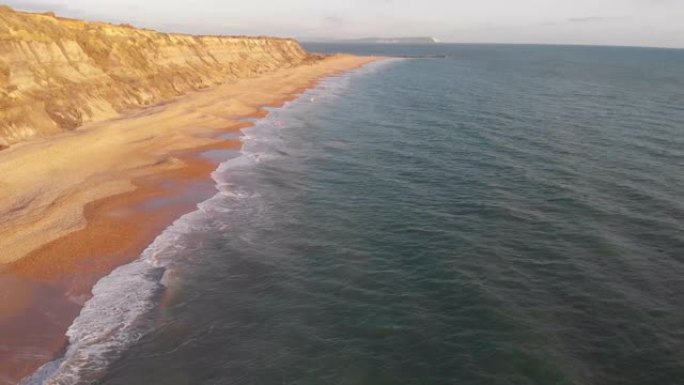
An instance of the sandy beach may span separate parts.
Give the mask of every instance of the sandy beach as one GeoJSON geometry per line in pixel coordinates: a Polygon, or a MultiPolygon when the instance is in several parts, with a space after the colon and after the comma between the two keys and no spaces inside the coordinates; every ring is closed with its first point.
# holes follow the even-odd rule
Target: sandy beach
{"type": "Polygon", "coordinates": [[[245,118],[265,115],[264,107],[280,105],[316,83],[321,78],[357,68],[378,58],[337,55],[314,63],[277,71],[255,78],[241,80],[179,97],[144,109],[128,112],[112,120],[86,125],[75,131],[18,145],[0,152],[0,315],[0,384],[14,383],[60,353],[65,343],[64,332],[88,297],[93,284],[117,266],[136,258],[155,236],[181,214],[192,210],[198,201],[212,193],[213,182],[208,178],[218,161],[199,155],[208,150],[237,151],[241,145],[239,139],[218,139],[219,134],[238,130],[246,126],[245,118]]]}

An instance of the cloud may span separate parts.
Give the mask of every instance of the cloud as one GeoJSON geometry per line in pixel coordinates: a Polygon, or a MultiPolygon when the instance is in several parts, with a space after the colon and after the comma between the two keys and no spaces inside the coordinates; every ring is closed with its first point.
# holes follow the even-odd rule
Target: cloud
{"type": "Polygon", "coordinates": [[[325,22],[329,23],[330,24],[339,25],[345,23],[345,19],[341,17],[337,16],[326,16],[328,17],[324,17],[325,22]]]}
{"type": "Polygon", "coordinates": [[[568,18],[567,21],[573,23],[582,23],[599,22],[607,20],[609,18],[598,16],[591,16],[587,17],[578,17],[568,18]]]}
{"type": "Polygon", "coordinates": [[[38,12],[53,11],[63,11],[69,8],[63,4],[59,4],[48,2],[39,1],[15,0],[5,0],[4,3],[9,6],[21,10],[38,12]]]}
{"type": "Polygon", "coordinates": [[[5,0],[3,3],[15,9],[28,12],[53,12],[62,17],[68,17],[93,21],[102,21],[116,24],[125,22],[136,23],[139,21],[132,17],[127,19],[113,17],[108,14],[86,11],[74,8],[65,3],[36,0],[5,0]]]}

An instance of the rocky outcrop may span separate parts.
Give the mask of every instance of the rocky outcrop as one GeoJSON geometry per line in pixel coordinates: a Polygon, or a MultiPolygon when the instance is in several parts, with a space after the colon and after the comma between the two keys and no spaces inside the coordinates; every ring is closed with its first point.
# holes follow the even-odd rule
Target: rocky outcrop
{"type": "Polygon", "coordinates": [[[31,138],[72,130],[84,123],[112,118],[124,110],[153,104],[168,98],[241,78],[250,77],[281,68],[294,66],[318,59],[307,53],[295,40],[263,37],[200,36],[163,33],[126,26],[59,18],[52,14],[34,14],[17,12],[7,7],[0,7],[0,148],[31,138]]]}

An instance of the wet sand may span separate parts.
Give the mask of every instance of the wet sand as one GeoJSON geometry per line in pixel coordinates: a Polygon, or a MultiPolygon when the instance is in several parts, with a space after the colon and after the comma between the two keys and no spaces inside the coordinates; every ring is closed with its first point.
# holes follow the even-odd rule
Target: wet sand
{"type": "MultiPolygon", "coordinates": [[[[134,181],[135,190],[88,203],[84,210],[87,226],[47,244],[7,267],[0,275],[0,335],[4,336],[0,350],[0,372],[9,378],[8,383],[13,383],[46,362],[59,357],[66,343],[65,331],[78,314],[83,303],[89,298],[92,286],[102,277],[118,266],[136,258],[152,240],[177,217],[194,209],[196,203],[210,197],[215,191],[213,182],[208,175],[217,167],[218,161],[201,158],[194,154],[179,157],[186,163],[182,168],[148,176],[134,181]]],[[[237,150],[241,144],[236,139],[200,148],[195,151],[219,148],[237,150]]]]}
{"type": "Polygon", "coordinates": [[[220,161],[215,157],[201,155],[208,151],[237,151],[241,143],[236,139],[221,139],[219,134],[238,131],[246,125],[244,118],[265,116],[264,106],[278,106],[310,87],[320,78],[356,68],[376,59],[339,55],[313,64],[280,71],[263,77],[245,80],[178,98],[163,104],[130,113],[112,121],[95,124],[58,137],[26,144],[0,153],[0,264],[0,384],[14,383],[62,353],[66,343],[64,333],[89,297],[92,286],[116,267],[136,258],[153,239],[177,217],[194,209],[198,203],[215,193],[210,175],[220,161]]]}

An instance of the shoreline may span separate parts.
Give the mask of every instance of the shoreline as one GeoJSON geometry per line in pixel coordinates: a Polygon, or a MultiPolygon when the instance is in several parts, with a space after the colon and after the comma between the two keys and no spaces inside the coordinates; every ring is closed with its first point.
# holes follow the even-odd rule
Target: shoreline
{"type": "MultiPolygon", "coordinates": [[[[15,288],[0,287],[18,296],[18,300],[4,301],[0,308],[0,335],[7,335],[0,356],[0,373],[11,376],[13,383],[34,372],[43,363],[56,359],[62,354],[67,343],[65,332],[79,313],[82,306],[91,295],[90,291],[97,281],[119,266],[133,261],[154,238],[179,216],[195,209],[193,198],[202,199],[213,186],[208,176],[214,169],[217,162],[201,158],[194,153],[181,158],[187,164],[181,169],[163,172],[134,180],[135,189],[89,202],[84,209],[87,226],[49,243],[10,265],[5,272],[0,273],[0,279],[10,277],[15,288]],[[143,204],[161,200],[170,200],[152,209],[137,211],[143,204]],[[42,353],[29,359],[19,354],[27,351],[42,353]],[[27,338],[37,333],[39,338],[27,338]],[[46,299],[36,298],[41,295],[47,295],[46,299]],[[112,212],[119,215],[107,215],[112,212]]],[[[221,145],[197,149],[198,153],[215,148],[236,149],[239,143],[234,139],[221,145]]]]}
{"type": "Polygon", "coordinates": [[[201,156],[208,151],[238,151],[241,145],[239,138],[220,139],[220,134],[235,133],[251,125],[244,120],[268,115],[267,107],[279,107],[315,85],[323,78],[356,69],[380,58],[338,55],[314,64],[300,66],[187,95],[119,117],[111,121],[91,125],[59,137],[26,144],[0,152],[0,175],[15,163],[29,170],[9,172],[9,181],[0,179],[0,187],[12,186],[15,190],[0,198],[0,216],[6,218],[0,224],[0,309],[0,334],[6,342],[0,348],[0,384],[17,382],[60,354],[66,343],[65,332],[89,296],[93,285],[116,267],[136,259],[157,235],[181,215],[195,209],[197,204],[215,192],[210,174],[221,161],[201,156]],[[57,164],[43,165],[41,159],[57,159],[57,164]],[[63,179],[55,182],[55,168],[63,179]],[[83,171],[83,165],[92,165],[92,169],[83,171]],[[48,153],[39,157],[40,150],[48,153]]]}

